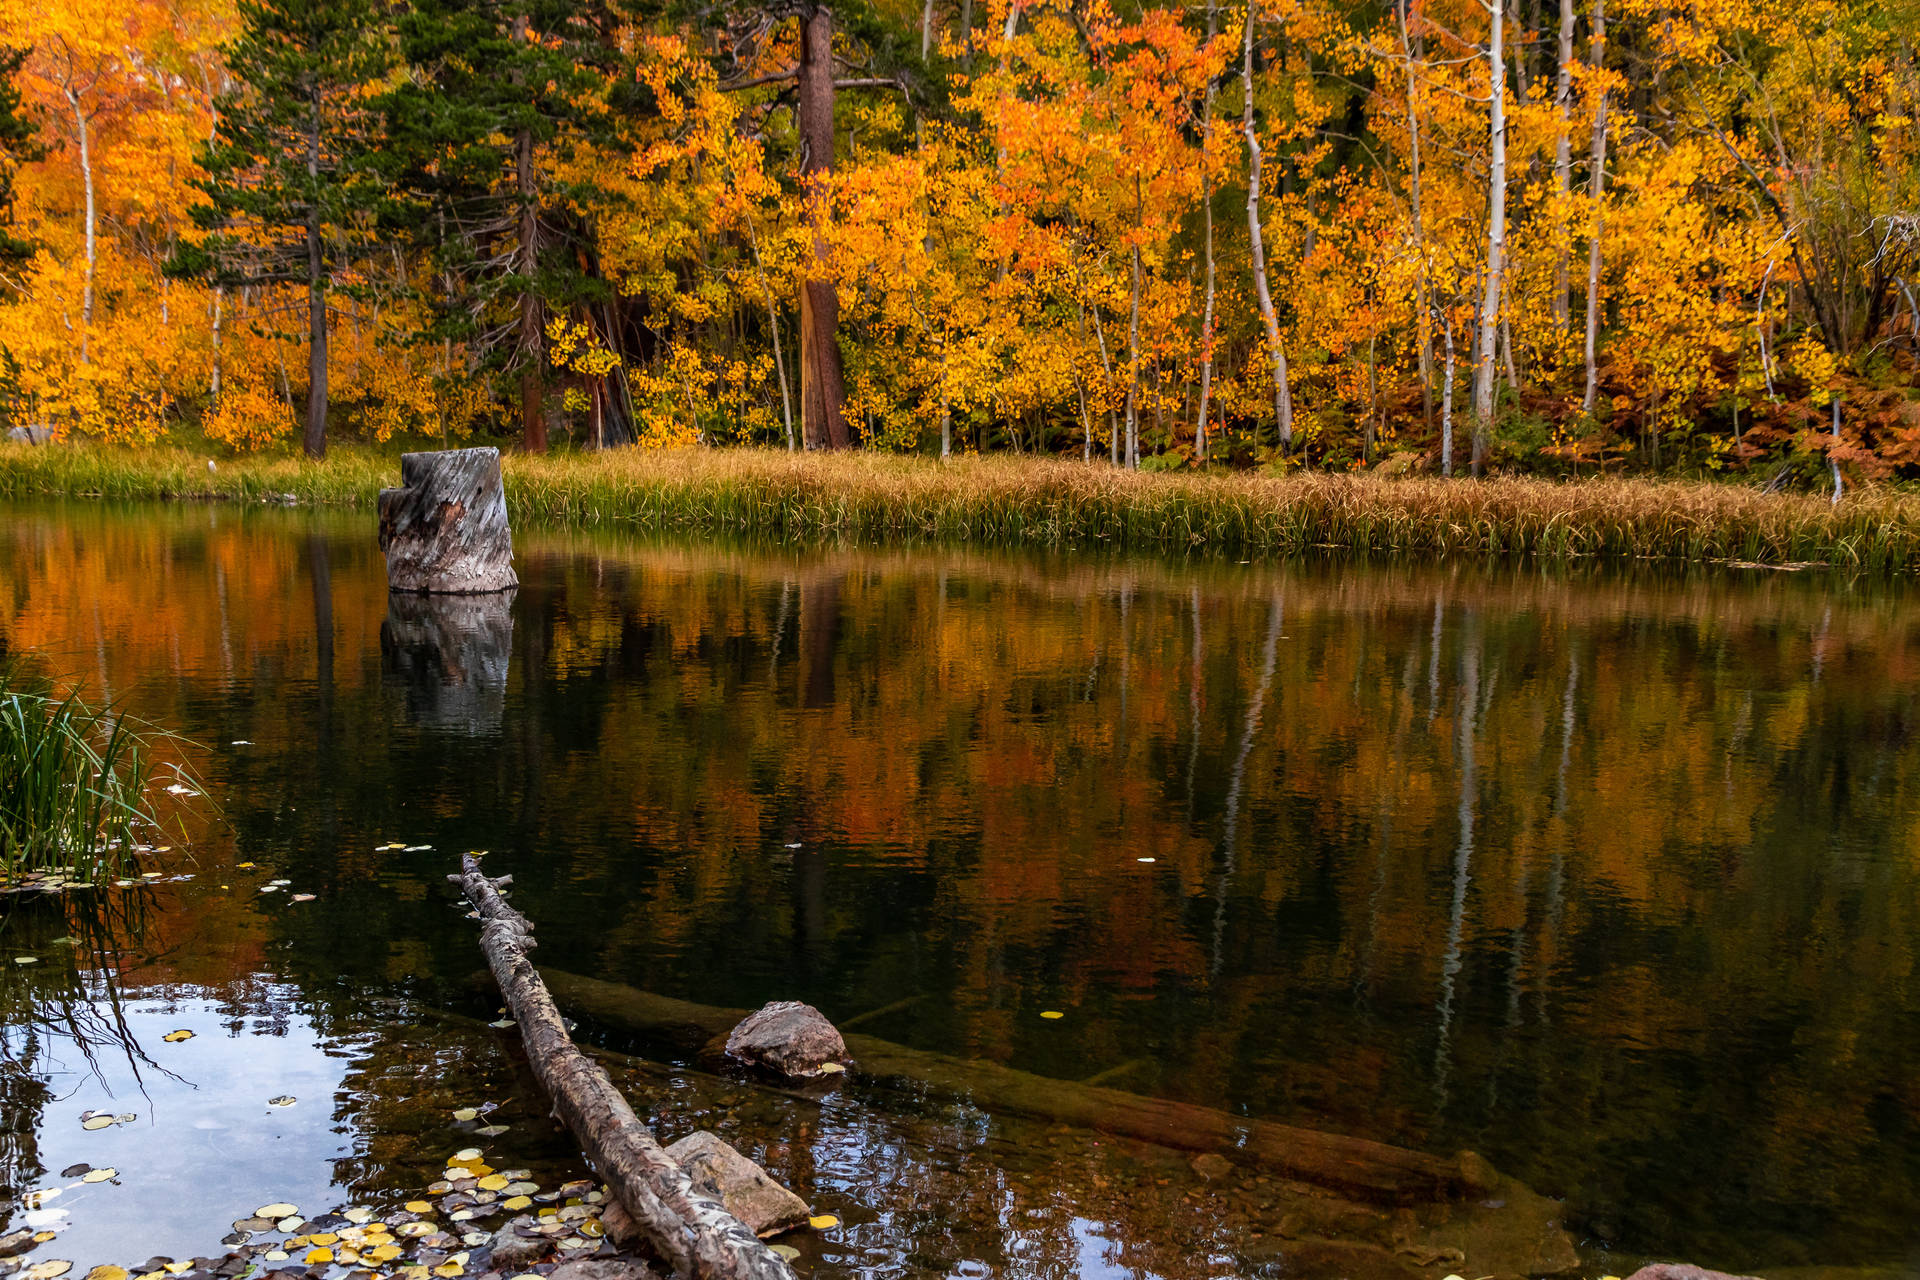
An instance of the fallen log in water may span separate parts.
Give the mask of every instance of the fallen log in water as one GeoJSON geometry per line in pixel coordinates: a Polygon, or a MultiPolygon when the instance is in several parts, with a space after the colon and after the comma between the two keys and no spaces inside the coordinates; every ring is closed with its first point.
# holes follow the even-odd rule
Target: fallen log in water
{"type": "Polygon", "coordinates": [[[716,1202],[695,1189],[685,1171],[671,1159],[612,1084],[604,1070],[575,1047],[528,952],[535,946],[530,922],[506,903],[498,890],[512,878],[489,879],[471,854],[463,856],[461,874],[448,878],[458,884],[482,919],[481,944],[490,968],[520,1028],[530,1068],[553,1101],[556,1114],[572,1132],[636,1228],[682,1276],[711,1280],[793,1280],[793,1273],[779,1257],[716,1202]]]}
{"type": "MultiPolygon", "coordinates": [[[[1499,1177],[1471,1152],[1448,1159],[1359,1138],[1236,1116],[1214,1109],[1036,1075],[990,1062],[949,1057],[866,1036],[847,1035],[845,1044],[855,1059],[851,1075],[878,1083],[903,1082],[914,1088],[969,1100],[987,1110],[1056,1121],[1186,1151],[1218,1152],[1330,1190],[1383,1204],[1421,1204],[1489,1194],[1499,1177]]],[[[725,1036],[747,1012],[695,1004],[549,968],[542,972],[549,988],[569,1009],[612,1026],[645,1034],[694,1027],[709,1036],[725,1036]]]]}

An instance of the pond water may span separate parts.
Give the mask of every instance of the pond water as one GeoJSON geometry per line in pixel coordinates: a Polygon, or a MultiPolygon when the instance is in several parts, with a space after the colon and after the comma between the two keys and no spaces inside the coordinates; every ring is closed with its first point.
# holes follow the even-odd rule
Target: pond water
{"type": "MultiPolygon", "coordinates": [[[[519,530],[520,590],[510,605],[390,603],[369,516],[222,507],[127,508],[16,505],[0,521],[0,650],[29,654],[194,740],[184,756],[222,810],[138,892],[114,893],[117,926],[95,936],[50,902],[14,903],[0,927],[8,1063],[0,1072],[0,1231],[75,1161],[117,1167],[120,1181],[69,1190],[60,1256],[90,1262],[201,1253],[258,1204],[404,1195],[465,1141],[449,1110],[497,1100],[514,1160],[559,1171],[571,1157],[497,1032],[472,922],[444,880],[459,852],[483,848],[539,929],[542,964],[714,1007],[802,998],[867,1033],[920,1049],[1442,1152],[1469,1147],[1554,1198],[1594,1268],[1654,1254],[1736,1269],[1920,1266],[1920,612],[1908,587],[1812,576],[1472,565],[1236,564],[918,548],[770,547],[519,530]],[[78,1122],[92,1108],[138,1117],[96,1133],[78,1122]]],[[[703,1071],[695,1049],[586,1019],[582,1039],[639,1056],[622,1070],[670,1135],[698,1121],[733,1135],[847,1226],[807,1244],[809,1262],[856,1274],[1244,1274],[1262,1233],[1260,1185],[1196,1187],[1183,1162],[1044,1126],[759,1095],[703,1071]]]]}

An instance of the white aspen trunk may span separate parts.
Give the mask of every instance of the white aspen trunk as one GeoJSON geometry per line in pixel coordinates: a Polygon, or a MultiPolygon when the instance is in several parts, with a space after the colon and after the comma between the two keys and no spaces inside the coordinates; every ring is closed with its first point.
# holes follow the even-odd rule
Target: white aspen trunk
{"type": "Polygon", "coordinates": [[[951,419],[950,398],[948,382],[948,343],[943,335],[941,344],[941,457],[945,459],[951,456],[951,419]]]}
{"type": "MultiPolygon", "coordinates": [[[[1204,97],[1202,143],[1204,254],[1204,296],[1200,351],[1201,373],[1195,440],[1195,457],[1204,463],[1208,456],[1208,432],[1213,364],[1214,309],[1216,292],[1210,149],[1213,126],[1212,114],[1215,92],[1213,83],[1210,79],[1204,97]]],[[[1217,4],[1208,0],[1208,42],[1210,46],[1217,34],[1217,4]]]]}
{"type": "Polygon", "coordinates": [[[76,92],[69,87],[65,92],[75,120],[84,194],[84,265],[80,362],[84,365],[90,362],[90,331],[94,310],[97,238],[96,197],[91,159],[88,121],[76,92]]]}
{"type": "Polygon", "coordinates": [[[222,339],[224,296],[224,287],[216,285],[214,292],[211,334],[212,360],[210,378],[210,397],[216,406],[222,390],[222,339]]]}
{"type": "Polygon", "coordinates": [[[1139,238],[1143,231],[1139,217],[1141,196],[1139,179],[1136,173],[1136,230],[1131,253],[1131,277],[1129,321],[1128,384],[1126,408],[1126,436],[1125,463],[1129,468],[1137,468],[1139,459],[1138,438],[1138,421],[1140,378],[1139,367],[1139,323],[1141,280],[1141,257],[1139,238]]]}
{"type": "Polygon", "coordinates": [[[1428,261],[1423,212],[1423,185],[1417,86],[1414,68],[1413,45],[1409,30],[1408,9],[1411,0],[1400,0],[1396,9],[1407,80],[1407,113],[1410,149],[1410,207],[1418,265],[1415,303],[1418,352],[1424,423],[1430,430],[1432,423],[1432,340],[1428,261]]]}
{"type": "Polygon", "coordinates": [[[1275,388],[1274,392],[1279,441],[1283,454],[1292,450],[1293,416],[1288,369],[1269,287],[1259,206],[1261,190],[1262,154],[1254,122],[1253,101],[1253,57],[1255,4],[1249,0],[1243,40],[1243,83],[1244,91],[1243,128],[1249,155],[1249,186],[1247,209],[1253,274],[1256,293],[1268,339],[1275,388]]]}
{"type": "Polygon", "coordinates": [[[922,17],[921,44],[921,57],[924,63],[930,56],[932,38],[934,5],[933,0],[925,0],[922,17]]]}
{"type": "Polygon", "coordinates": [[[1456,374],[1456,362],[1453,321],[1450,310],[1443,318],[1445,350],[1445,367],[1442,408],[1442,474],[1450,478],[1453,473],[1453,405],[1456,374]]]}
{"type": "Polygon", "coordinates": [[[1833,482],[1832,505],[1837,506],[1841,501],[1843,490],[1842,475],[1837,455],[1834,451],[1838,449],[1841,443],[1841,398],[1836,391],[1832,403],[1832,418],[1831,435],[1832,445],[1829,451],[1829,460],[1833,482]]]}
{"type": "MultiPolygon", "coordinates": [[[[1597,390],[1597,343],[1602,265],[1603,206],[1607,144],[1607,98],[1603,90],[1595,111],[1591,148],[1589,191],[1591,211],[1584,347],[1585,369],[1585,388],[1583,398],[1583,414],[1592,414],[1597,390]]],[[[1597,71],[1603,67],[1606,35],[1605,0],[1595,0],[1590,55],[1592,68],[1597,71]]]]}
{"type": "Polygon", "coordinates": [[[749,217],[747,221],[750,244],[757,274],[761,284],[769,318],[769,326],[782,400],[783,417],[787,447],[791,453],[797,449],[788,377],[785,366],[777,310],[771,288],[757,245],[757,237],[749,217]]]}
{"type": "MultiPolygon", "coordinates": [[[[1572,68],[1575,21],[1574,0],[1561,0],[1558,52],[1559,68],[1555,91],[1557,125],[1554,174],[1557,205],[1561,217],[1568,217],[1570,208],[1571,160],[1570,120],[1572,91],[1572,68]]],[[[1555,318],[1557,328],[1564,333],[1570,319],[1570,262],[1572,235],[1570,225],[1562,225],[1562,239],[1557,256],[1555,282],[1555,318]]]]}
{"type": "Polygon", "coordinates": [[[1505,122],[1504,6],[1497,0],[1488,6],[1491,28],[1485,55],[1490,77],[1489,162],[1488,191],[1489,220],[1485,269],[1474,353],[1473,437],[1471,467],[1477,477],[1487,460],[1493,415],[1499,317],[1501,312],[1506,223],[1507,168],[1505,122]]]}
{"type": "Polygon", "coordinates": [[[318,187],[321,108],[317,90],[312,101],[308,138],[307,170],[310,181],[306,225],[309,328],[309,395],[303,447],[308,457],[319,458],[325,454],[325,431],[328,403],[328,335],[318,187]]]}

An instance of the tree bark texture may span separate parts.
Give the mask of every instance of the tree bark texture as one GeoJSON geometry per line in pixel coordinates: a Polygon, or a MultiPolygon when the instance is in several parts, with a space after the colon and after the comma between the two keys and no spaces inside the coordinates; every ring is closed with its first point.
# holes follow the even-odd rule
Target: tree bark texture
{"type": "Polygon", "coordinates": [[[1269,286],[1260,212],[1262,153],[1254,121],[1253,92],[1254,5],[1249,2],[1244,35],[1244,94],[1243,127],[1249,158],[1249,182],[1247,208],[1253,275],[1256,294],[1267,335],[1274,382],[1274,393],[1279,442],[1283,451],[1291,451],[1293,431],[1293,415],[1288,368],[1269,286]]]}
{"type": "Polygon", "coordinates": [[[830,269],[830,247],[826,236],[830,213],[826,180],[832,172],[834,149],[834,73],[832,59],[833,18],[830,9],[818,5],[803,13],[798,89],[802,182],[809,187],[808,204],[815,262],[801,286],[801,386],[803,439],[807,449],[842,449],[851,443],[845,412],[844,374],[837,340],[838,300],[830,269]]]}
{"type": "Polygon", "coordinates": [[[378,501],[380,548],[386,556],[390,591],[446,594],[480,594],[508,590],[518,585],[512,565],[512,546],[498,451],[488,447],[456,450],[402,455],[402,487],[381,490],[378,501]]]}
{"type": "MultiPolygon", "coordinates": [[[[521,376],[521,409],[524,450],[536,453],[546,453],[548,442],[544,406],[544,336],[541,304],[536,284],[540,232],[532,137],[529,129],[518,129],[515,139],[515,175],[520,204],[519,253],[517,271],[520,276],[520,345],[523,364],[521,376]]],[[[523,14],[514,18],[513,33],[516,40],[526,39],[529,19],[523,14]]]]}
{"type": "Polygon", "coordinates": [[[556,1115],[568,1126],[633,1224],[681,1276],[707,1280],[794,1280],[786,1264],[717,1202],[696,1190],[686,1172],[670,1158],[599,1066],[573,1045],[558,1011],[529,955],[535,944],[531,922],[507,904],[499,891],[512,879],[485,877],[473,855],[463,855],[461,874],[449,878],[459,885],[482,919],[481,944],[491,970],[521,1030],[530,1068],[553,1100],[556,1115]]]}
{"type": "MultiPolygon", "coordinates": [[[[1592,413],[1597,391],[1597,340],[1600,312],[1600,283],[1603,263],[1602,246],[1604,215],[1605,168],[1607,148],[1607,99],[1603,89],[1596,108],[1592,135],[1589,184],[1591,211],[1584,348],[1585,368],[1585,387],[1583,397],[1583,413],[1592,413]]],[[[1596,0],[1592,22],[1591,65],[1597,71],[1604,66],[1606,31],[1604,0],[1596,0]]],[[[1771,388],[1769,367],[1769,393],[1771,388]]]]}
{"type": "Polygon", "coordinates": [[[1490,79],[1489,158],[1488,193],[1489,215],[1486,259],[1474,354],[1472,471],[1479,476],[1489,456],[1496,383],[1496,353],[1502,297],[1506,228],[1507,166],[1505,120],[1505,38],[1503,5],[1496,3],[1489,5],[1491,28],[1485,54],[1490,79]]]}
{"type": "MultiPolygon", "coordinates": [[[[1575,31],[1575,0],[1560,0],[1558,55],[1559,68],[1555,91],[1557,125],[1554,174],[1556,195],[1564,217],[1571,214],[1571,136],[1572,63],[1575,31]]],[[[1570,319],[1570,269],[1571,239],[1570,225],[1562,227],[1568,238],[1558,251],[1556,265],[1554,314],[1558,327],[1563,333],[1570,319]]]]}

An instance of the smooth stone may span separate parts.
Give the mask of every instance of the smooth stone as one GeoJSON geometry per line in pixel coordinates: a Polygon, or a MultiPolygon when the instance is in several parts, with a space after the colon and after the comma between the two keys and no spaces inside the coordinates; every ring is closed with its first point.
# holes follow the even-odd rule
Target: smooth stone
{"type": "Polygon", "coordinates": [[[817,1009],[798,1001],[771,1002],[738,1023],[727,1037],[726,1053],[735,1059],[762,1066],[792,1078],[821,1076],[828,1064],[843,1064],[849,1057],[840,1032],[817,1009]]]}
{"type": "Polygon", "coordinates": [[[762,1168],[709,1131],[697,1131],[666,1148],[666,1154],[685,1170],[696,1189],[716,1199],[733,1217],[757,1235],[767,1236],[805,1224],[811,1214],[807,1203],[772,1179],[762,1168]]]}
{"type": "Polygon", "coordinates": [[[535,1220],[523,1215],[510,1221],[494,1234],[489,1246],[491,1261],[495,1267],[508,1271],[520,1271],[534,1264],[548,1252],[552,1242],[544,1237],[522,1237],[515,1229],[520,1226],[532,1226],[535,1220]]]}
{"type": "Polygon", "coordinates": [[[1756,1277],[1738,1276],[1706,1269],[1689,1264],[1675,1263],[1656,1263],[1641,1268],[1630,1276],[1628,1280],[1756,1280],[1756,1277]]]}

